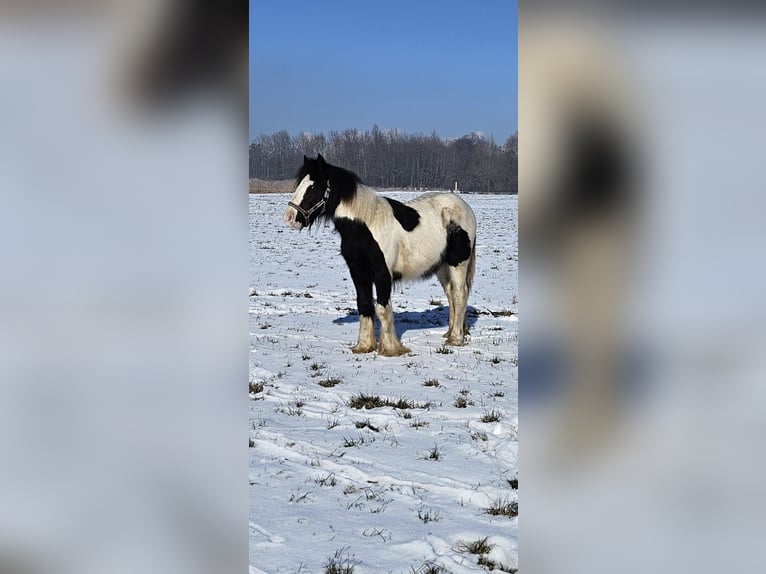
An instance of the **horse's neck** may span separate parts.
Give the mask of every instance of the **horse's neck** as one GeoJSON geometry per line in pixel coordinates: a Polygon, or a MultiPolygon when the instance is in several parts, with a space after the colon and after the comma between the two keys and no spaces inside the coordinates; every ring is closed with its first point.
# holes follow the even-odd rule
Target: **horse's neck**
{"type": "Polygon", "coordinates": [[[360,183],[357,187],[356,194],[351,202],[341,202],[335,211],[335,218],[343,217],[365,221],[370,221],[374,213],[376,205],[381,199],[374,190],[360,183]]]}

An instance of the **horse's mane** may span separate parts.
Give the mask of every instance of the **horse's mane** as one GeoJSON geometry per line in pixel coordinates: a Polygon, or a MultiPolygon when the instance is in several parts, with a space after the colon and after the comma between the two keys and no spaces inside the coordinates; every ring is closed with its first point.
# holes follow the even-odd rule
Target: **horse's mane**
{"type": "Polygon", "coordinates": [[[299,169],[296,174],[295,181],[295,187],[302,181],[305,176],[310,174],[311,168],[304,163],[299,169]]]}
{"type": "Polygon", "coordinates": [[[330,177],[333,190],[337,193],[340,201],[349,202],[353,200],[356,194],[357,186],[363,183],[360,177],[352,171],[339,167],[328,164],[330,172],[330,177]]]}
{"type": "MultiPolygon", "coordinates": [[[[338,197],[336,205],[341,201],[348,202],[352,201],[355,197],[358,185],[363,185],[361,178],[353,172],[338,166],[326,163],[330,179],[334,197],[338,197]]],[[[296,174],[296,186],[301,182],[306,175],[310,175],[312,171],[318,167],[315,160],[311,160],[311,164],[303,164],[296,174]]]]}

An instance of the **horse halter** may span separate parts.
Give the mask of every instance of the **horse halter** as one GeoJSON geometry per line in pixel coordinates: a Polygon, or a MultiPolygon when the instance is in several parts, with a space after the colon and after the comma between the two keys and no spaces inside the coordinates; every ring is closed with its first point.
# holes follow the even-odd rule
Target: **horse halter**
{"type": "Polygon", "coordinates": [[[292,207],[304,217],[306,221],[306,225],[309,225],[310,217],[313,213],[322,208],[320,215],[324,213],[324,209],[326,202],[329,198],[331,189],[329,179],[324,194],[323,199],[307,210],[296,204],[291,201],[288,202],[288,206],[292,207]]]}

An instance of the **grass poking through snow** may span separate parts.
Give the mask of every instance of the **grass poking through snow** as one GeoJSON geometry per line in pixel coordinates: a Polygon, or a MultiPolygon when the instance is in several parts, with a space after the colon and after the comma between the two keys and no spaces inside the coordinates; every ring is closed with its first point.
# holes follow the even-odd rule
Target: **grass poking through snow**
{"type": "Polygon", "coordinates": [[[480,420],[485,423],[498,422],[502,417],[502,413],[498,410],[492,409],[488,411],[484,411],[480,420]]]}
{"type": "Polygon", "coordinates": [[[355,422],[355,428],[359,429],[368,428],[372,431],[375,432],[379,432],[379,428],[371,424],[369,419],[364,420],[366,421],[359,421],[355,422]]]}
{"type": "Polygon", "coordinates": [[[315,478],[314,482],[320,486],[327,486],[334,487],[337,483],[336,477],[334,473],[329,473],[327,475],[315,478]]]}
{"type": "Polygon", "coordinates": [[[349,407],[360,410],[363,409],[369,410],[388,406],[393,408],[402,410],[411,409],[427,409],[431,407],[431,402],[422,403],[418,403],[410,399],[405,398],[401,398],[394,400],[387,398],[383,398],[376,395],[368,395],[362,393],[352,397],[348,402],[349,407]]]}
{"type": "Polygon", "coordinates": [[[424,523],[440,521],[441,517],[438,511],[439,510],[427,509],[421,506],[419,509],[417,514],[419,519],[424,523]]]}
{"type": "Polygon", "coordinates": [[[485,510],[487,514],[494,516],[505,516],[511,518],[518,516],[518,501],[511,501],[506,498],[498,499],[492,502],[490,506],[485,510]]]}
{"type": "Polygon", "coordinates": [[[338,378],[331,378],[327,379],[323,379],[318,382],[319,386],[326,388],[331,388],[343,382],[342,381],[342,380],[338,378]]]}
{"type": "Polygon", "coordinates": [[[249,385],[249,393],[254,394],[255,394],[263,392],[264,388],[264,383],[262,382],[250,382],[249,385]]]}
{"type": "Polygon", "coordinates": [[[468,406],[472,406],[475,404],[473,400],[466,399],[466,397],[462,395],[455,396],[454,406],[458,408],[465,408],[468,406]]]}
{"type": "Polygon", "coordinates": [[[459,552],[475,554],[485,554],[490,552],[492,548],[492,545],[488,544],[488,537],[485,537],[472,542],[459,542],[456,549],[459,552]]]}
{"type": "Polygon", "coordinates": [[[432,460],[437,461],[441,459],[442,458],[442,454],[438,447],[438,445],[434,445],[434,446],[428,453],[425,458],[428,460],[432,460]]]}
{"type": "Polygon", "coordinates": [[[411,567],[411,574],[450,574],[443,567],[433,563],[429,562],[425,562],[418,568],[411,567]]]}
{"type": "Polygon", "coordinates": [[[357,561],[350,558],[347,548],[341,548],[334,553],[334,555],[325,562],[324,567],[323,574],[353,574],[355,567],[358,563],[357,561]],[[345,558],[342,556],[345,552],[345,558]]]}

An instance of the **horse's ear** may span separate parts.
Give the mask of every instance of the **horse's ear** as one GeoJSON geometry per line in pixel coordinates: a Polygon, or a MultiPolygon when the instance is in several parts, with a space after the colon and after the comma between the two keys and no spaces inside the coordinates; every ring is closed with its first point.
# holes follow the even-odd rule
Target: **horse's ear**
{"type": "Polygon", "coordinates": [[[327,172],[327,165],[321,153],[318,153],[317,160],[321,173],[326,174],[327,172]]]}
{"type": "Polygon", "coordinates": [[[310,160],[304,153],[304,160],[303,158],[304,165],[307,165],[310,161],[310,160]]]}

